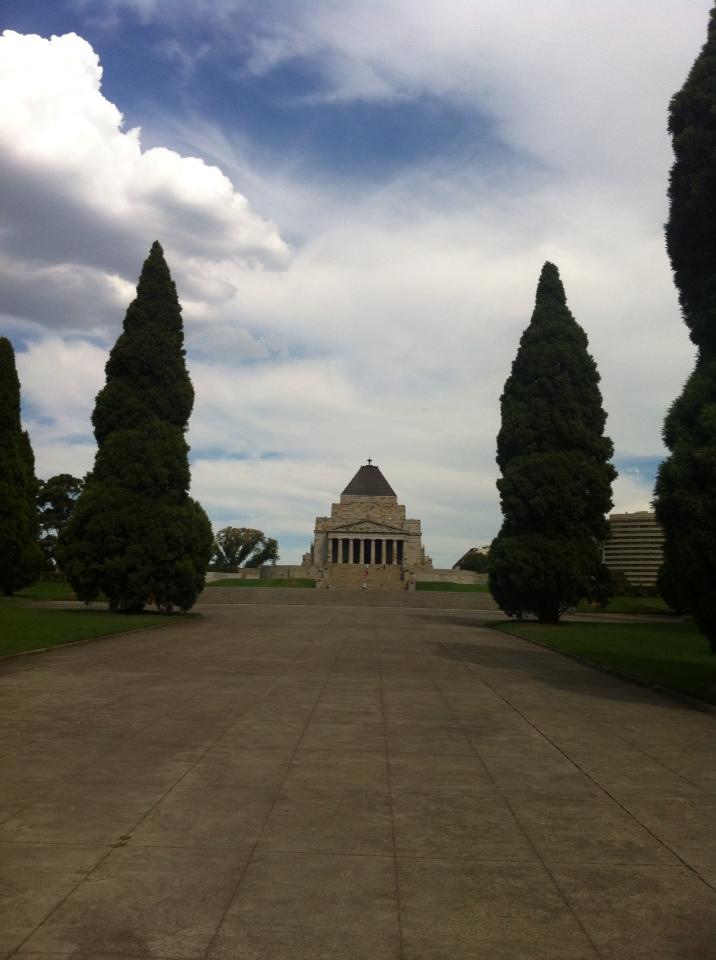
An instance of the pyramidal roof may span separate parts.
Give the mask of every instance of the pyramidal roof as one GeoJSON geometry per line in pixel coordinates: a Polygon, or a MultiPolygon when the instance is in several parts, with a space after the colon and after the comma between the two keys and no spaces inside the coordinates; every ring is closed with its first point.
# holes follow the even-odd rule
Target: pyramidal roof
{"type": "Polygon", "coordinates": [[[370,463],[360,467],[357,472],[343,491],[341,495],[358,496],[386,496],[397,497],[378,467],[370,463]]]}

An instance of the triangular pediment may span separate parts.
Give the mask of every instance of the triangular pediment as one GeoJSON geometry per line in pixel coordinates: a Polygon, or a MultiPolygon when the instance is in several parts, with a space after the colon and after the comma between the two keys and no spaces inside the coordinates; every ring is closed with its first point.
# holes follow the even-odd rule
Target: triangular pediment
{"type": "Polygon", "coordinates": [[[329,534],[336,533],[383,533],[397,535],[403,535],[404,532],[402,527],[393,525],[380,521],[375,521],[367,519],[350,522],[333,527],[328,532],[329,534]]]}

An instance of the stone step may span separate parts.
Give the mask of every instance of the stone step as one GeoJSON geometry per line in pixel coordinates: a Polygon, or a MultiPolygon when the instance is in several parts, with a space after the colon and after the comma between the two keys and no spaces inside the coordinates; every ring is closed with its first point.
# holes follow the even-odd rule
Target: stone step
{"type": "Polygon", "coordinates": [[[328,578],[322,582],[323,587],[330,583],[330,587],[341,588],[363,589],[363,583],[367,584],[367,590],[404,590],[406,586],[401,568],[396,566],[335,564],[329,568],[328,578]]]}
{"type": "Polygon", "coordinates": [[[200,602],[210,604],[243,604],[250,603],[282,605],[286,604],[305,605],[398,606],[410,608],[455,608],[479,610],[498,610],[497,606],[490,594],[479,592],[399,591],[357,590],[353,588],[304,589],[300,588],[255,588],[209,587],[200,595],[200,602]]]}

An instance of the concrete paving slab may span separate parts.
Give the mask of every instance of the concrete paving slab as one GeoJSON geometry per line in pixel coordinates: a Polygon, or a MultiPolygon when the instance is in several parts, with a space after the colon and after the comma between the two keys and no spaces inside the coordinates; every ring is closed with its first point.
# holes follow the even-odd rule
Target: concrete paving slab
{"type": "Polygon", "coordinates": [[[146,957],[194,958],[202,955],[211,941],[243,871],[245,856],[233,851],[158,849],[136,847],[116,850],[58,907],[27,941],[27,950],[42,953],[76,951],[79,956],[96,956],[102,953],[146,957]]]}
{"type": "Polygon", "coordinates": [[[219,742],[206,753],[192,768],[186,777],[196,782],[218,786],[232,786],[238,789],[278,789],[288,772],[287,751],[282,748],[267,748],[251,750],[219,742]]]}
{"type": "Polygon", "coordinates": [[[300,960],[364,960],[368,957],[378,960],[397,960],[401,957],[393,857],[274,853],[259,851],[249,864],[239,890],[228,911],[208,956],[213,960],[269,960],[291,957],[300,960]]]}
{"type": "Polygon", "coordinates": [[[352,793],[364,795],[371,793],[385,797],[388,793],[388,777],[385,756],[370,752],[350,751],[346,752],[326,749],[305,749],[297,752],[290,766],[285,783],[286,789],[300,788],[320,791],[328,795],[339,797],[352,793]]]}
{"type": "Polygon", "coordinates": [[[101,846],[80,846],[31,843],[4,843],[1,850],[2,870],[0,909],[0,957],[10,956],[107,854],[110,848],[101,846]]]}
{"type": "Polygon", "coordinates": [[[513,758],[504,754],[499,756],[481,756],[482,760],[499,789],[505,796],[513,798],[525,797],[537,800],[570,799],[583,802],[592,799],[599,799],[603,792],[597,783],[578,768],[561,754],[556,758],[548,761],[544,759],[537,763],[533,763],[524,755],[513,758]]]}
{"type": "Polygon", "coordinates": [[[393,854],[393,842],[391,808],[387,797],[371,795],[361,791],[356,793],[344,792],[340,797],[317,790],[294,790],[288,785],[278,796],[260,837],[258,849],[291,852],[350,854],[389,856],[393,854]]]}
{"type": "Polygon", "coordinates": [[[242,718],[225,731],[217,742],[217,746],[229,747],[250,750],[258,750],[283,751],[287,759],[291,757],[305,731],[305,724],[294,722],[285,722],[273,720],[255,720],[242,718]]]}
{"type": "Polygon", "coordinates": [[[477,957],[513,956],[595,958],[598,954],[544,867],[538,863],[494,863],[447,860],[401,860],[398,868],[401,902],[401,924],[405,956],[414,960],[473,960],[477,957]]]}
{"type": "Polygon", "coordinates": [[[355,723],[322,721],[313,719],[307,725],[300,744],[301,750],[317,750],[321,749],[347,751],[376,752],[384,757],[386,749],[385,724],[380,720],[372,720],[355,723]]]}
{"type": "Polygon", "coordinates": [[[688,794],[648,793],[633,791],[621,795],[620,799],[630,814],[659,836],[688,863],[694,866],[716,866],[716,797],[693,792],[688,794]]]}
{"type": "Polygon", "coordinates": [[[603,796],[600,800],[578,801],[560,799],[542,800],[514,798],[510,801],[511,809],[545,862],[633,863],[648,864],[666,863],[672,865],[678,862],[676,855],[661,843],[630,814],[603,796]]]}
{"type": "Polygon", "coordinates": [[[24,808],[0,826],[0,841],[47,843],[90,844],[111,844],[119,842],[142,816],[149,812],[162,796],[162,789],[152,785],[99,783],[76,778],[71,782],[65,783],[24,808]]]}
{"type": "Polygon", "coordinates": [[[610,960],[673,960],[713,960],[716,956],[716,906],[712,893],[694,873],[680,866],[612,865],[574,864],[553,866],[554,878],[583,923],[601,956],[610,960]]]}
{"type": "Polygon", "coordinates": [[[716,937],[716,868],[714,854],[716,718],[485,627],[490,611],[422,605],[333,602],[273,603],[264,590],[259,602],[201,606],[202,617],[159,631],[140,632],[0,664],[0,858],[19,909],[0,917],[0,957],[157,960],[285,960],[291,958],[418,960],[579,960],[583,958],[709,960],[716,937]],[[25,866],[16,854],[33,850],[25,866]]]}
{"type": "Polygon", "coordinates": [[[498,796],[454,795],[449,798],[427,794],[411,794],[404,792],[393,797],[393,810],[396,845],[396,853],[399,858],[425,857],[460,860],[517,861],[536,860],[536,855],[507,803],[498,796]]]}
{"type": "Polygon", "coordinates": [[[132,845],[179,847],[202,847],[208,849],[228,849],[241,851],[249,856],[262,830],[274,803],[274,790],[242,789],[233,786],[209,784],[188,778],[176,786],[131,832],[132,845]]]}
{"type": "Polygon", "coordinates": [[[401,793],[416,794],[424,794],[443,798],[443,802],[449,807],[451,797],[500,796],[497,786],[478,756],[402,754],[389,757],[390,788],[393,796],[398,797],[401,793]]]}

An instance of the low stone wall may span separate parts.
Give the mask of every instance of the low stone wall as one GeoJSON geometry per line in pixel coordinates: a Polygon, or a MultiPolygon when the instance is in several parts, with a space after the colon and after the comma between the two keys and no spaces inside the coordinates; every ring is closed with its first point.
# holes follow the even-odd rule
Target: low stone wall
{"type": "Polygon", "coordinates": [[[210,582],[225,579],[249,579],[254,580],[259,579],[259,570],[256,568],[242,568],[237,572],[232,573],[228,572],[211,571],[206,574],[206,582],[210,582]]]}
{"type": "MultiPolygon", "coordinates": [[[[280,579],[305,578],[322,579],[322,572],[314,568],[297,565],[266,565],[259,568],[243,568],[235,573],[226,573],[213,571],[206,574],[207,583],[222,579],[280,579]]],[[[481,574],[470,571],[447,569],[418,569],[414,571],[413,579],[417,582],[450,582],[466,584],[487,584],[487,574],[481,574]]],[[[345,565],[360,572],[361,577],[365,568],[359,565],[345,565]]],[[[406,573],[406,580],[410,578],[410,574],[406,573]]],[[[404,588],[401,583],[400,589],[404,588]]]]}
{"type": "Polygon", "coordinates": [[[315,578],[317,574],[313,568],[308,568],[298,565],[266,565],[259,568],[242,568],[233,573],[213,571],[206,573],[206,581],[210,582],[222,579],[280,579],[303,578],[315,578]]]}
{"type": "Polygon", "coordinates": [[[451,582],[465,584],[487,584],[488,577],[486,573],[478,573],[471,571],[456,569],[439,569],[425,570],[417,569],[414,573],[414,578],[416,582],[451,582]]]}
{"type": "Polygon", "coordinates": [[[305,567],[301,565],[278,565],[268,565],[260,567],[260,577],[263,579],[273,579],[316,578],[317,573],[315,569],[311,567],[305,567]]]}

